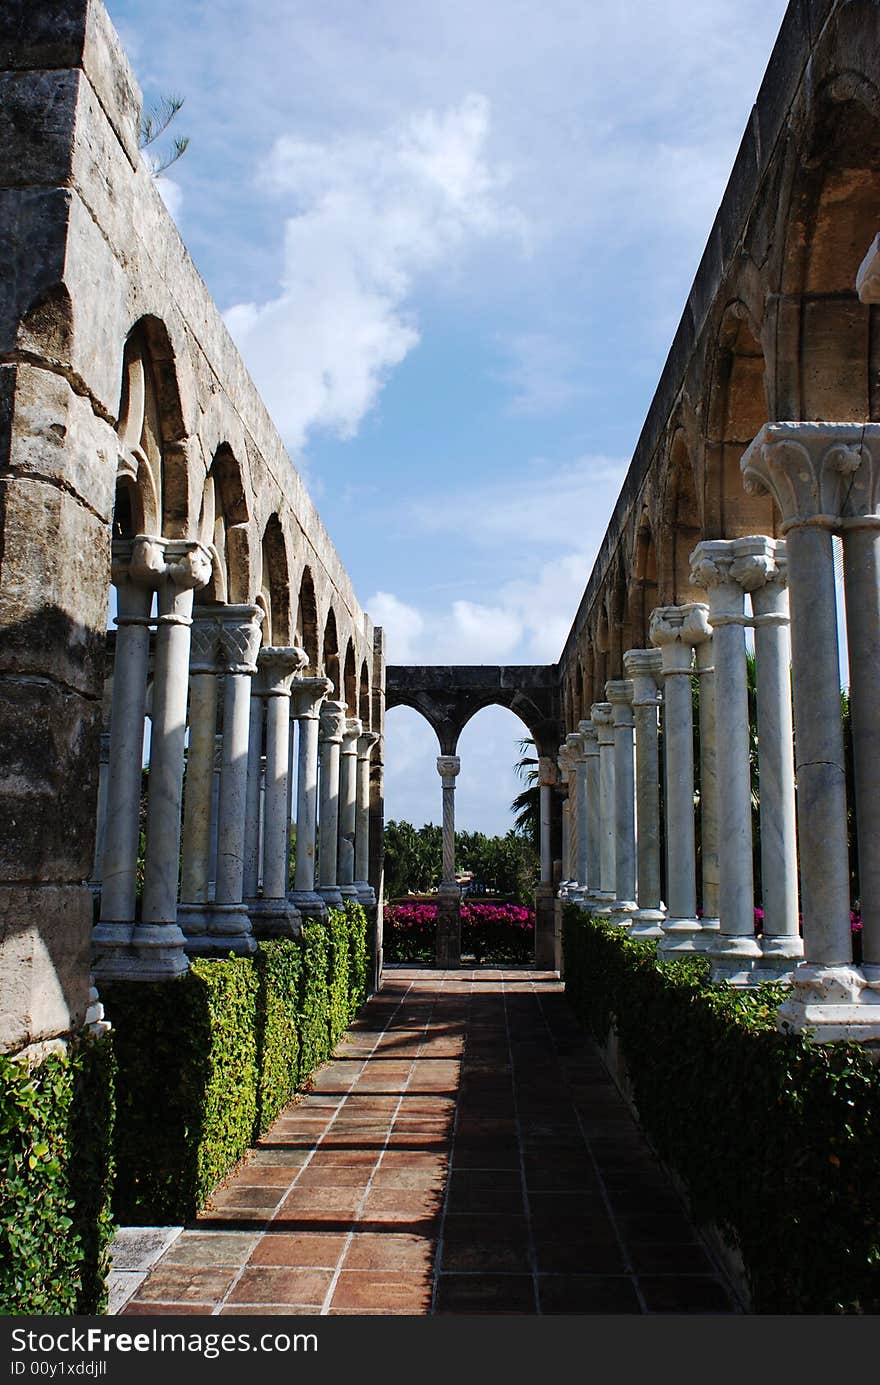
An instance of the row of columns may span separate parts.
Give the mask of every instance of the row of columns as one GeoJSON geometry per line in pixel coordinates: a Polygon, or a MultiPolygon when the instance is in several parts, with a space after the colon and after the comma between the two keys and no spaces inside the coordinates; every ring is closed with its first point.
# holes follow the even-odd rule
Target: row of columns
{"type": "Polygon", "coordinates": [[[94,933],[96,978],[166,979],[187,969],[187,956],[253,952],[258,936],[295,936],[304,914],[318,915],[347,898],[371,905],[376,900],[368,881],[371,752],[379,738],[330,697],[330,679],[301,677],[308,657],[299,647],[260,647],[263,610],[257,605],[193,607],[193,593],[210,578],[210,557],[198,543],[140,537],[114,544],[113,578],[117,591],[117,636],[107,765],[99,796],[100,918],[94,933]],[[140,920],[136,918],[139,819],[151,628],[155,628],[145,858],[140,920]],[[291,820],[297,825],[292,889],[289,885],[291,820]],[[151,615],[154,591],[158,594],[157,615],[151,615]],[[319,879],[315,885],[316,835],[319,879]],[[300,728],[294,756],[294,726],[300,728]]]}

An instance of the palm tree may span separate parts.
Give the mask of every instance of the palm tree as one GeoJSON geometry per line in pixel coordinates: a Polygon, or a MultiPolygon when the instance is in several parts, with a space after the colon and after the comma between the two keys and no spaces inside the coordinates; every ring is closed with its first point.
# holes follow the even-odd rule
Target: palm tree
{"type": "Polygon", "coordinates": [[[531,738],[524,738],[519,741],[520,757],[514,768],[517,775],[526,787],[515,797],[510,806],[513,813],[515,830],[526,838],[537,853],[539,849],[540,833],[540,791],[538,779],[538,762],[537,755],[531,755],[527,752],[536,750],[534,742],[531,738]]]}

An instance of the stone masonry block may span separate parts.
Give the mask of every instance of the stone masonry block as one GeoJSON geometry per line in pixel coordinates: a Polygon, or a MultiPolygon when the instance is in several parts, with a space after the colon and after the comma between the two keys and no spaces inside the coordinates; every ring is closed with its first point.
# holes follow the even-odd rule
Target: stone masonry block
{"type": "Polygon", "coordinates": [[[0,672],[46,676],[89,696],[100,698],[103,684],[103,659],[110,580],[110,528],[58,486],[36,479],[9,476],[0,480],[0,628],[4,629],[0,652],[0,672]]]}
{"type": "Polygon", "coordinates": [[[20,887],[4,885],[0,889],[0,974],[3,978],[3,1004],[0,1008],[0,1051],[16,1052],[28,1044],[74,1031],[82,1025],[88,1003],[92,901],[90,891],[81,885],[65,886],[20,887]]]}
{"type": "Polygon", "coordinates": [[[74,71],[39,71],[35,72],[0,72],[0,182],[5,186],[52,186],[65,184],[70,172],[79,75],[74,71]]]}

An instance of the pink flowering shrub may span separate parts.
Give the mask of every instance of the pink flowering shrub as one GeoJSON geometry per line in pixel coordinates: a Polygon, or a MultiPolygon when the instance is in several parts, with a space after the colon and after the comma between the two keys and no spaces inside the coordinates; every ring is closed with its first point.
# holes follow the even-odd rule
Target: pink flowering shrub
{"type": "MultiPolygon", "coordinates": [[[[534,913],[532,909],[512,904],[490,903],[471,903],[463,901],[461,905],[461,957],[473,957],[476,962],[521,963],[532,961],[534,956],[534,913]]],[[[384,951],[387,961],[432,962],[434,957],[437,904],[419,902],[385,907],[384,951]]]]}

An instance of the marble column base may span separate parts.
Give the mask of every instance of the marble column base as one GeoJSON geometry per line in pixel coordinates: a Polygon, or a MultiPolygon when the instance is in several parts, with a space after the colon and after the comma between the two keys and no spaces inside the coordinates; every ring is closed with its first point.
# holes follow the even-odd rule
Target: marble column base
{"type": "Polygon", "coordinates": [[[365,907],[374,907],[376,903],[376,898],[375,893],[371,885],[364,881],[355,881],[355,886],[357,893],[357,901],[365,907]]]}
{"type": "Polygon", "coordinates": [[[460,912],[461,894],[458,886],[441,886],[438,893],[438,908],[435,941],[435,963],[438,968],[454,968],[461,966],[461,919],[460,912]]]}
{"type": "Polygon", "coordinates": [[[328,907],[326,902],[316,891],[300,890],[294,890],[289,893],[288,898],[292,906],[297,909],[303,919],[308,917],[326,919],[328,914],[328,907]]]}
{"type": "Polygon", "coordinates": [[[867,976],[861,968],[845,965],[823,967],[802,963],[794,969],[791,996],[777,1010],[777,1027],[781,1030],[804,1034],[809,1041],[820,1043],[838,1040],[853,1040],[880,1049],[880,969],[870,967],[867,976]]]}
{"type": "Polygon", "coordinates": [[[782,963],[792,963],[802,960],[804,956],[804,946],[803,939],[799,934],[789,935],[771,935],[763,934],[761,940],[762,954],[766,962],[777,959],[782,963]]]}
{"type": "Polygon", "coordinates": [[[663,925],[663,936],[658,942],[658,955],[705,953],[714,934],[703,929],[701,922],[698,918],[667,918],[663,925]]]}
{"type": "Polygon", "coordinates": [[[92,945],[93,955],[92,974],[98,984],[108,981],[146,979],[142,960],[131,945],[134,926],[131,922],[120,923],[102,922],[95,927],[92,934],[92,945]]]}
{"type": "Polygon", "coordinates": [[[179,903],[178,908],[178,923],[184,935],[186,946],[188,952],[192,941],[205,935],[209,932],[211,914],[214,907],[210,902],[199,902],[197,903],[179,903]]]}
{"type": "Polygon", "coordinates": [[[214,903],[206,907],[208,914],[208,930],[206,935],[196,935],[187,942],[187,950],[191,955],[200,956],[252,955],[257,950],[250,919],[245,903],[223,904],[214,903]]]}
{"type": "Polygon", "coordinates": [[[248,912],[255,938],[298,938],[301,933],[302,918],[299,911],[290,901],[287,896],[277,898],[259,898],[248,901],[248,912]]]}
{"type": "Polygon", "coordinates": [[[658,939],[664,936],[663,925],[666,919],[666,910],[661,907],[656,909],[638,909],[632,917],[630,932],[631,937],[647,939],[658,939]]]}
{"type": "Polygon", "coordinates": [[[616,899],[608,906],[607,913],[610,922],[622,927],[629,927],[633,917],[638,911],[637,901],[616,899]]]}
{"type": "Polygon", "coordinates": [[[316,891],[328,907],[339,908],[343,906],[343,896],[338,885],[319,885],[316,891]]]}
{"type": "Polygon", "coordinates": [[[354,883],[340,884],[338,888],[343,900],[351,900],[354,902],[359,902],[359,890],[357,884],[354,883]]]}
{"type": "Polygon", "coordinates": [[[189,968],[183,933],[176,923],[162,923],[150,924],[136,923],[132,935],[132,945],[139,962],[137,977],[141,980],[161,980],[172,979],[185,973],[189,968]]]}

